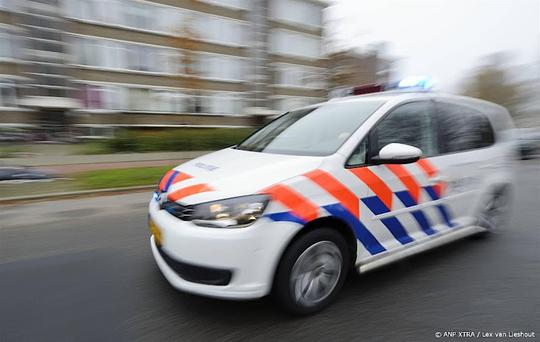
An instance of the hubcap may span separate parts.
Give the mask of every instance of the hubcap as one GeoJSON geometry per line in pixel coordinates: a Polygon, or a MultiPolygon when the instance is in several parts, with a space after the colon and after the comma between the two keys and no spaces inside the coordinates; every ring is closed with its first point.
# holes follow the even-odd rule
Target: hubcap
{"type": "Polygon", "coordinates": [[[479,225],[487,229],[491,232],[496,233],[501,233],[506,217],[507,213],[508,204],[507,199],[504,193],[499,193],[491,198],[485,205],[483,210],[479,218],[479,225]]]}
{"type": "Polygon", "coordinates": [[[343,260],[341,252],[337,245],[329,241],[321,241],[307,248],[297,259],[292,269],[290,281],[291,281],[291,286],[296,302],[304,306],[313,306],[328,297],[332,292],[336,286],[340,278],[343,260]]]}

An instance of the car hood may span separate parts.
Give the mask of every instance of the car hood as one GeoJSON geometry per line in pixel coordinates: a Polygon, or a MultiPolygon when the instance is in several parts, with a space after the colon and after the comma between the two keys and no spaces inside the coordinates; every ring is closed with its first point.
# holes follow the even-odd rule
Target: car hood
{"type": "Polygon", "coordinates": [[[214,190],[195,194],[180,201],[184,203],[196,203],[218,199],[247,195],[257,193],[274,184],[318,168],[323,161],[323,157],[297,156],[246,151],[228,148],[192,160],[180,165],[174,169],[193,177],[176,184],[170,188],[169,193],[190,185],[201,184],[207,184],[214,190]]]}

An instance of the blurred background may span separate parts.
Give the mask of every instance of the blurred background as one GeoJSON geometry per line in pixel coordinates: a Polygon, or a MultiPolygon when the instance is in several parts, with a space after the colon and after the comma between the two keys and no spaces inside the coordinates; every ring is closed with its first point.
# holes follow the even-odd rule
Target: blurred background
{"type": "MultiPolygon", "coordinates": [[[[234,144],[276,114],[301,106],[321,102],[333,97],[360,94],[376,86],[382,89],[409,76],[427,76],[434,90],[470,95],[499,103],[510,110],[518,127],[527,128],[524,132],[535,141],[540,123],[540,6],[538,0],[518,0],[441,1],[436,4],[421,0],[411,0],[405,5],[398,1],[238,0],[0,0],[0,164],[5,167],[26,166],[49,166],[74,163],[68,158],[63,161],[62,156],[141,152],[214,150],[234,144]]],[[[35,180],[40,176],[3,168],[4,180],[13,181],[12,173],[35,180]]],[[[46,171],[51,175],[73,175],[54,167],[46,171]]],[[[23,190],[8,187],[1,192],[6,196],[23,190]]],[[[87,157],[86,161],[94,163],[96,158],[87,157]]]]}

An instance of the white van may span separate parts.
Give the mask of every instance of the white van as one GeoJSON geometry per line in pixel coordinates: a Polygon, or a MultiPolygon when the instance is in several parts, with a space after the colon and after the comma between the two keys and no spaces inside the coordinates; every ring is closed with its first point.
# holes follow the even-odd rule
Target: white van
{"type": "Polygon", "coordinates": [[[334,300],[351,268],[364,272],[411,255],[472,234],[497,230],[504,226],[512,185],[513,145],[508,135],[512,127],[510,116],[504,108],[491,103],[470,98],[421,92],[411,93],[390,92],[339,99],[291,111],[279,117],[237,145],[187,162],[168,172],[162,179],[149,206],[149,223],[152,234],[151,246],[157,265],[174,288],[201,295],[234,299],[258,298],[270,294],[289,311],[303,314],[316,312],[334,300]]]}

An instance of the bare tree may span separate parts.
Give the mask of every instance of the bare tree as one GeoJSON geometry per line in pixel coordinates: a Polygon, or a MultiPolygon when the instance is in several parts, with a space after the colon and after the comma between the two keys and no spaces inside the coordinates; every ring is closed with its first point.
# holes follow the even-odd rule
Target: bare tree
{"type": "Polygon", "coordinates": [[[473,72],[472,77],[467,80],[464,85],[463,94],[493,102],[508,108],[513,114],[520,103],[526,99],[522,98],[528,96],[526,92],[522,91],[521,84],[512,80],[509,68],[505,67],[507,61],[509,57],[503,53],[498,53],[486,57],[486,63],[475,71],[473,72]]]}
{"type": "Polygon", "coordinates": [[[170,39],[172,40],[171,45],[180,50],[180,54],[178,62],[182,71],[180,76],[178,78],[178,83],[179,87],[191,89],[193,90],[192,96],[190,98],[193,109],[196,113],[200,108],[197,91],[201,88],[199,53],[201,46],[200,37],[197,32],[195,24],[196,17],[193,14],[182,19],[182,23],[178,28],[175,35],[170,39]]]}

